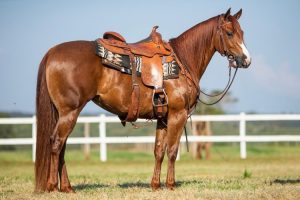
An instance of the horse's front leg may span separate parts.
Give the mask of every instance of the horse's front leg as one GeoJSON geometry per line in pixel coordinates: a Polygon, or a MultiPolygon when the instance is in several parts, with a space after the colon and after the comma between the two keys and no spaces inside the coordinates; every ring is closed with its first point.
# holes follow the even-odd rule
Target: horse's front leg
{"type": "Polygon", "coordinates": [[[155,160],[155,166],[153,175],[151,183],[151,186],[153,190],[156,190],[160,188],[160,182],[161,166],[164,158],[166,146],[166,140],[165,140],[167,132],[167,120],[161,119],[160,118],[157,122],[156,133],[155,146],[154,150],[155,160]]]}
{"type": "Polygon", "coordinates": [[[182,111],[174,113],[169,113],[168,121],[167,138],[167,146],[168,164],[168,168],[166,182],[166,187],[169,189],[173,190],[175,186],[175,163],[177,156],[180,140],[183,130],[185,124],[187,119],[187,114],[186,110],[182,110],[182,111]]]}

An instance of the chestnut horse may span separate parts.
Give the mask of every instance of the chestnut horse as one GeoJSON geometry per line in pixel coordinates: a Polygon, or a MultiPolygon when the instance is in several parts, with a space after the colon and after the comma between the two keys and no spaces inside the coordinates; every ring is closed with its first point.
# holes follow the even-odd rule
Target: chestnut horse
{"type": "MultiPolygon", "coordinates": [[[[67,139],[76,123],[79,114],[86,104],[91,100],[99,106],[116,115],[126,117],[131,100],[131,76],[103,65],[100,58],[95,53],[95,41],[74,41],[58,45],[50,49],[41,61],[38,72],[36,101],[37,123],[37,140],[35,170],[35,191],[50,191],[73,192],[68,176],[64,158],[67,139]]],[[[154,190],[160,188],[161,165],[166,151],[168,158],[168,166],[166,182],[166,187],[172,190],[175,186],[175,162],[181,135],[185,124],[192,109],[196,104],[199,93],[199,81],[212,57],[216,51],[227,57],[232,67],[247,68],[250,64],[250,56],[244,44],[243,37],[243,32],[240,27],[238,20],[241,15],[242,9],[234,15],[230,15],[230,8],[226,13],[212,18],[196,25],[183,33],[178,37],[170,40],[169,42],[173,50],[174,55],[184,68],[177,79],[170,79],[163,82],[168,96],[168,113],[166,117],[157,120],[156,136],[154,153],[155,157],[155,165],[151,186],[154,190]]],[[[139,118],[152,118],[154,114],[152,102],[152,89],[144,85],[138,77],[140,91],[139,118]]]]}
{"type": "MultiPolygon", "coordinates": [[[[193,157],[196,159],[201,159],[204,157],[202,154],[202,150],[205,150],[205,155],[205,159],[208,160],[211,158],[211,154],[210,151],[212,143],[210,142],[199,142],[195,143],[193,151],[193,157]]],[[[212,134],[211,126],[210,121],[199,121],[195,123],[193,123],[192,131],[193,129],[193,135],[204,136],[211,136],[212,134]]]]}

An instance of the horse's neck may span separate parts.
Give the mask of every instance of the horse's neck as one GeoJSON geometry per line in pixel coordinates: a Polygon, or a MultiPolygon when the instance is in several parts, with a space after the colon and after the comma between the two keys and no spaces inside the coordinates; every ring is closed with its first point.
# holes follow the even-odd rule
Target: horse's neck
{"type": "Polygon", "coordinates": [[[207,67],[211,59],[215,52],[215,49],[213,40],[216,29],[216,21],[217,21],[216,17],[210,19],[195,26],[188,30],[182,34],[177,38],[170,41],[171,44],[180,60],[191,72],[194,79],[199,82],[207,67]]]}

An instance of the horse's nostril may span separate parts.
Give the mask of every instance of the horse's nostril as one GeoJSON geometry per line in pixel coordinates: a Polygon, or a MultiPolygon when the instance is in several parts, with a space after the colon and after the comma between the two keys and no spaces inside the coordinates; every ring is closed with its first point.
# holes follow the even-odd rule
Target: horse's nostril
{"type": "Polygon", "coordinates": [[[245,68],[249,67],[251,63],[251,58],[248,62],[245,58],[242,64],[243,67],[245,68]]]}

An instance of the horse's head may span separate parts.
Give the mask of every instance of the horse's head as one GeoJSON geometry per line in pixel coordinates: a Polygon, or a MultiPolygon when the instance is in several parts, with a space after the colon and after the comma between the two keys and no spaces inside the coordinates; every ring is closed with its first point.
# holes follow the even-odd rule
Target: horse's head
{"type": "Polygon", "coordinates": [[[244,43],[243,32],[239,24],[238,20],[242,14],[242,9],[232,16],[230,13],[230,8],[226,13],[219,16],[216,34],[215,35],[215,47],[218,52],[222,55],[227,57],[229,61],[230,67],[247,68],[251,63],[251,58],[249,53],[244,43]]]}

